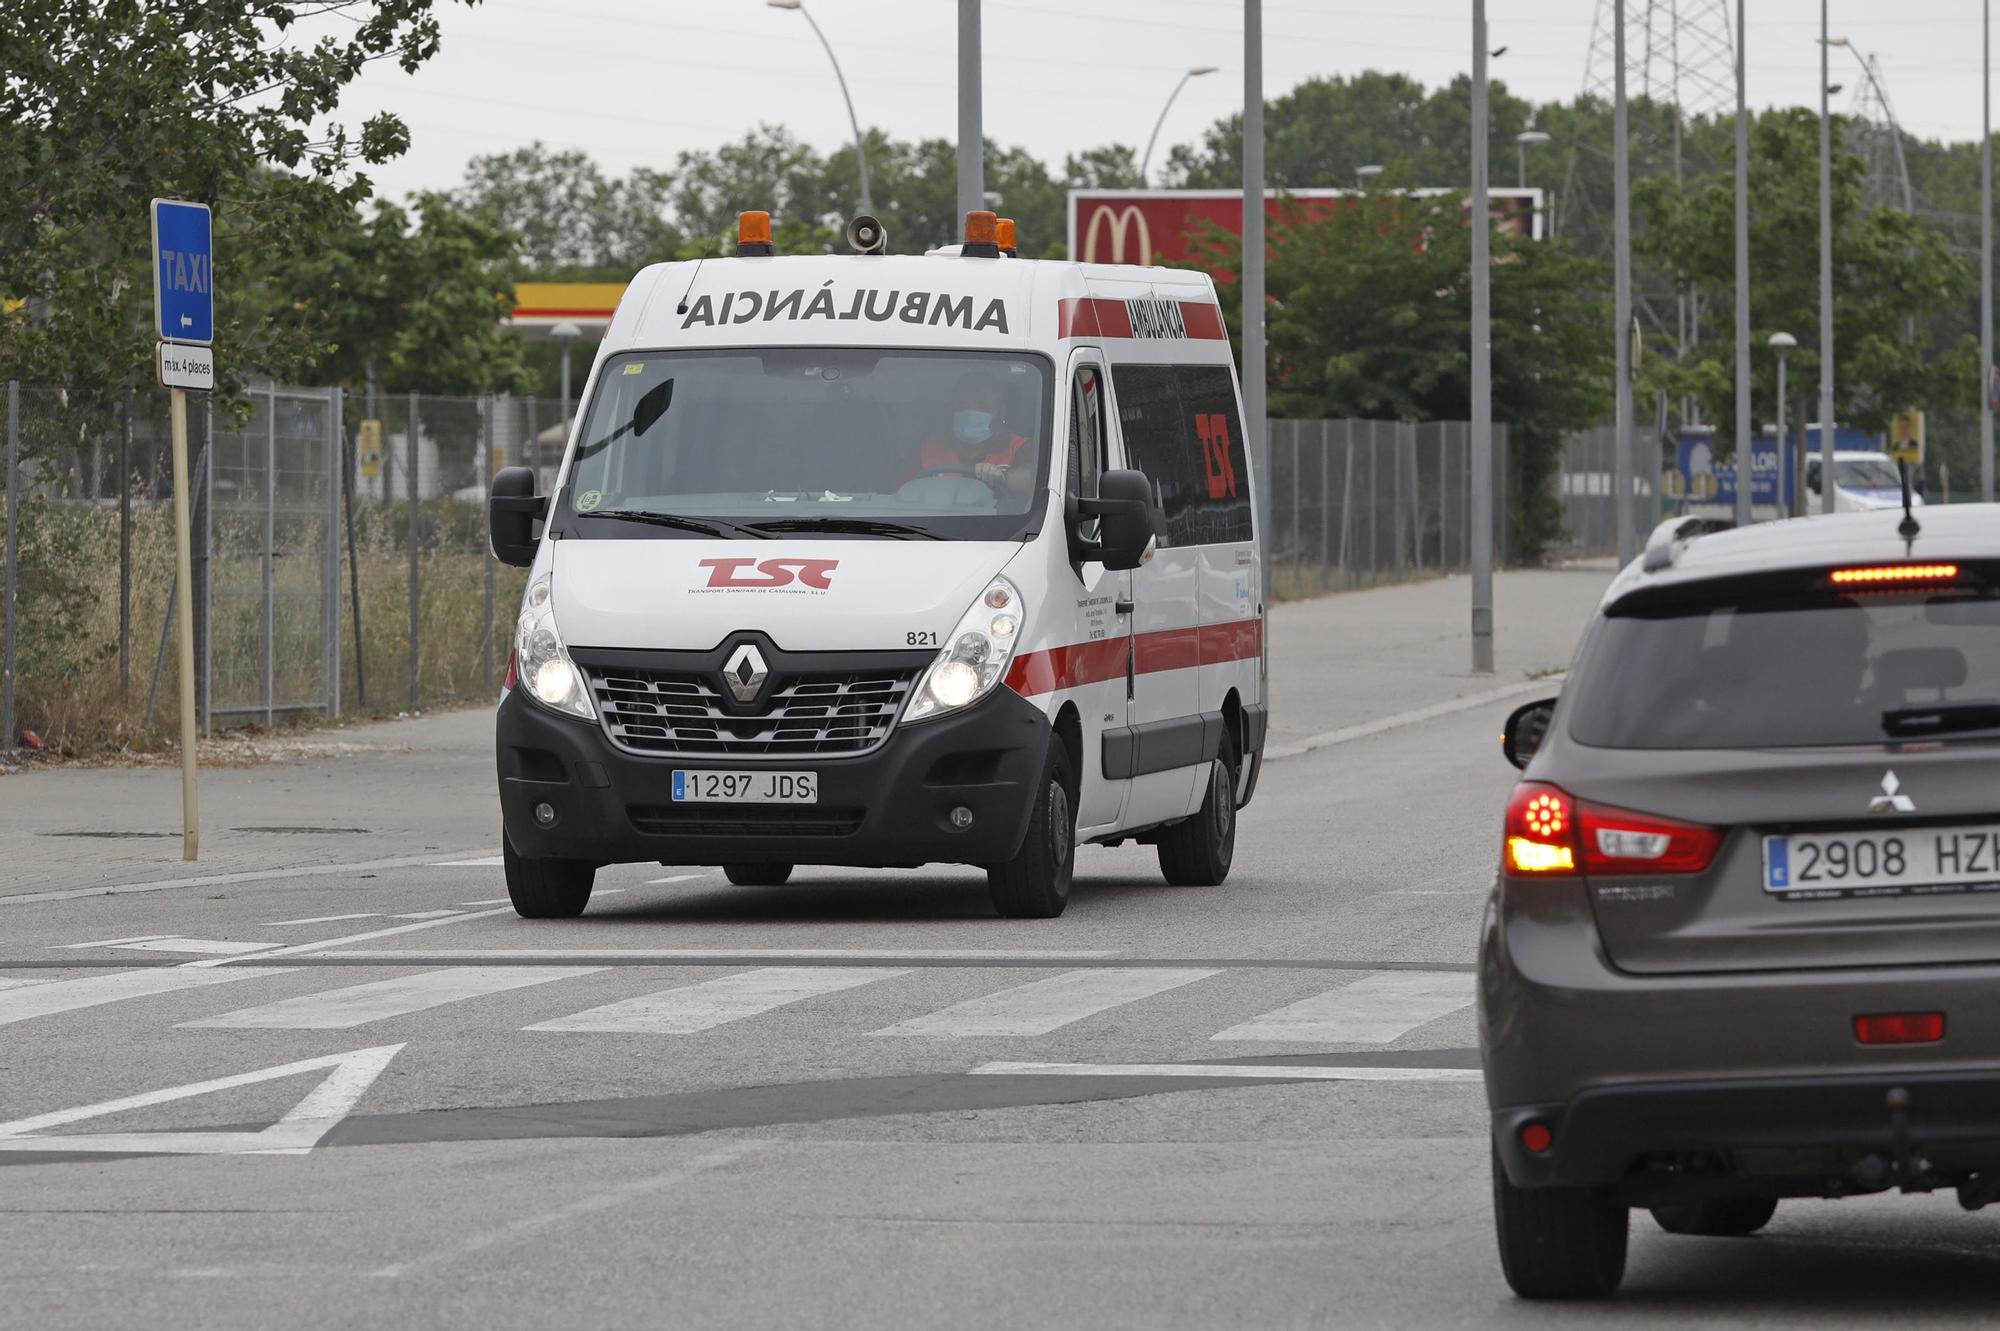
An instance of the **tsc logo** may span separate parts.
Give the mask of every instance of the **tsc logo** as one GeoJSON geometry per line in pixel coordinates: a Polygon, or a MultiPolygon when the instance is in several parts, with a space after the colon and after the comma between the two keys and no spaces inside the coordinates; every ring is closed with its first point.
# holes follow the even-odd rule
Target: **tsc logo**
{"type": "Polygon", "coordinates": [[[1227,414],[1223,413],[1197,413],[1194,418],[1196,430],[1203,450],[1209,500],[1218,500],[1237,497],[1238,481],[1232,464],[1227,414]]]}
{"type": "Polygon", "coordinates": [[[832,573],[839,561],[831,559],[777,558],[761,560],[741,558],[712,558],[699,561],[699,566],[709,570],[708,589],[770,589],[786,587],[796,582],[813,589],[828,590],[832,573]]]}

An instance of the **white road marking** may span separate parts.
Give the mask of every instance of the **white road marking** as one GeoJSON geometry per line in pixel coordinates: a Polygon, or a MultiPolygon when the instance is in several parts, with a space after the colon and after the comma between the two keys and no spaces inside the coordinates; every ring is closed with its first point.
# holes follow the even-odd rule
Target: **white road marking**
{"type": "Polygon", "coordinates": [[[504,867],[504,855],[494,855],[487,857],[453,860],[432,863],[427,867],[504,867]]]}
{"type": "Polygon", "coordinates": [[[194,1154],[306,1154],[350,1111],[403,1045],[397,1044],[313,1058],[281,1066],[159,1090],[0,1124],[0,1150],[194,1154]],[[328,1075],[277,1122],[259,1131],[185,1131],[60,1135],[35,1135],[67,1124],[288,1077],[323,1068],[330,1069],[328,1075]]]}
{"type": "Polygon", "coordinates": [[[702,1154],[684,1164],[650,1177],[629,1181],[549,1211],[520,1219],[424,1255],[377,1269],[369,1274],[374,1277],[391,1279],[444,1262],[474,1256],[490,1248],[549,1228],[562,1226],[590,1214],[615,1207],[642,1196],[682,1183],[697,1174],[718,1168],[756,1151],[765,1149],[773,1143],[741,1139],[702,1154]]]}
{"type": "Polygon", "coordinates": [[[28,984],[0,992],[0,1025],[133,998],[154,996],[179,990],[288,973],[289,967],[238,967],[225,970],[207,970],[181,966],[163,967],[28,984]]]}
{"type": "MultiPolygon", "coordinates": [[[[851,960],[1022,963],[1062,963],[1117,957],[1114,950],[1045,950],[791,947],[757,948],[604,948],[574,946],[561,948],[490,948],[402,950],[344,948],[326,955],[349,960],[405,961],[437,964],[498,963],[548,960],[679,961],[712,962],[744,957],[743,965],[754,965],[763,960],[804,961],[851,960]]],[[[334,940],[313,947],[337,946],[346,940],[334,940]]]]}
{"type": "Polygon", "coordinates": [[[0,990],[16,988],[38,983],[46,983],[46,980],[38,979],[23,979],[0,976],[0,990]]]}
{"type": "MultiPolygon", "coordinates": [[[[509,912],[510,907],[459,914],[446,918],[425,920],[339,937],[274,949],[257,955],[275,958],[312,952],[385,937],[430,929],[440,926],[479,919],[509,912]]],[[[204,967],[230,964],[229,959],[215,959],[187,964],[191,967],[204,967]]]]}
{"type": "Polygon", "coordinates": [[[436,909],[432,910],[393,914],[391,918],[410,920],[442,918],[456,915],[463,912],[453,909],[436,909]]]}
{"type": "Polygon", "coordinates": [[[460,1001],[598,972],[602,967],[453,967],[300,996],[181,1023],[182,1028],[255,1029],[347,1029],[460,1001]]]}
{"type": "Polygon", "coordinates": [[[1565,676],[1560,673],[1538,679],[1521,681],[1452,700],[1309,736],[1290,743],[1266,747],[1263,756],[1267,762],[1289,758],[1459,712],[1470,710],[1525,693],[1542,692],[1552,696],[1560,692],[1565,676]]]}
{"type": "Polygon", "coordinates": [[[503,897],[464,902],[454,904],[463,907],[487,906],[503,904],[511,904],[511,898],[503,897]]]}
{"type": "Polygon", "coordinates": [[[906,970],[885,968],[765,967],[621,1001],[523,1028],[530,1031],[687,1034],[706,1030],[800,1001],[907,974],[906,970]]]}
{"type": "Polygon", "coordinates": [[[274,945],[268,943],[233,940],[211,940],[170,936],[162,938],[114,945],[119,949],[218,956],[236,956],[265,951],[274,945]]]}
{"type": "Polygon", "coordinates": [[[1353,983],[1264,1014],[1212,1036],[1213,1040],[1280,1041],[1386,1044],[1424,1024],[1470,1005],[1475,999],[1475,976],[1469,973],[1400,971],[1374,974],[1353,983]]]}
{"type": "Polygon", "coordinates": [[[112,947],[170,937],[170,935],[161,935],[155,934],[82,942],[63,945],[55,945],[63,949],[74,950],[107,947],[112,947]]]}
{"type": "Polygon", "coordinates": [[[383,912],[363,912],[313,917],[308,917],[270,922],[262,927],[271,927],[303,925],[382,917],[383,912]]]}
{"type": "Polygon", "coordinates": [[[662,885],[695,880],[711,876],[709,872],[680,874],[649,880],[646,885],[662,885]]]}
{"type": "Polygon", "coordinates": [[[1077,970],[984,995],[870,1033],[879,1036],[916,1036],[946,1038],[1042,1035],[1096,1014],[1221,973],[1215,970],[1134,967],[1077,970]]]}
{"type": "Polygon", "coordinates": [[[302,866],[290,869],[245,871],[129,884],[117,884],[29,893],[0,895],[0,906],[67,900],[158,891],[171,889],[269,881],[392,869],[435,866],[435,862],[425,856],[335,864],[302,866]]]}
{"type": "Polygon", "coordinates": [[[1306,1065],[1154,1064],[1096,1064],[1009,1062],[990,1062],[970,1069],[970,1075],[1116,1077],[1155,1077],[1390,1082],[1477,1082],[1483,1077],[1479,1069],[1378,1066],[1333,1067],[1306,1065]]]}

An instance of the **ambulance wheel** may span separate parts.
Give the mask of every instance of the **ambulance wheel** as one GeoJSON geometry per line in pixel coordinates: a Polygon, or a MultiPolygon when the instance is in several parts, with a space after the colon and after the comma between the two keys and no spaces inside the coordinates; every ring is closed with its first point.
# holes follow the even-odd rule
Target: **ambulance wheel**
{"type": "Polygon", "coordinates": [[[1168,883],[1178,886],[1218,886],[1227,878],[1232,862],[1237,819],[1235,796],[1238,768],[1235,737],[1225,728],[1219,753],[1211,764],[1203,804],[1195,815],[1162,830],[1156,847],[1161,871],[1168,883]]]}
{"type": "Polygon", "coordinates": [[[1042,783],[1024,842],[1014,859],[988,868],[990,898],[999,915],[1010,918],[1053,918],[1061,915],[1067,903],[1072,879],[1075,841],[1074,781],[1066,746],[1059,740],[1051,742],[1042,783]]]}
{"type": "Polygon", "coordinates": [[[784,884],[789,878],[794,868],[791,863],[734,863],[722,865],[723,871],[728,881],[734,885],[774,887],[784,884]]]}
{"type": "Polygon", "coordinates": [[[596,866],[590,862],[552,858],[536,859],[520,855],[503,832],[503,854],[504,872],[510,900],[518,916],[529,919],[578,917],[583,913],[591,896],[596,866]]]}

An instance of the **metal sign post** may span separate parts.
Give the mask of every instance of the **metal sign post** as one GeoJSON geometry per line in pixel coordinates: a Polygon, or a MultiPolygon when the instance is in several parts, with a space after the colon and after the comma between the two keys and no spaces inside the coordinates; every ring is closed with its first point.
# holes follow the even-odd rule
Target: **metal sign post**
{"type": "Polygon", "coordinates": [[[187,390],[208,391],[214,386],[213,323],[212,218],[206,205],[154,198],[151,204],[156,330],[161,340],[155,352],[159,382],[169,389],[176,546],[176,598],[183,809],[183,860],[198,859],[197,747],[191,535],[191,482],[187,441],[187,390]]]}

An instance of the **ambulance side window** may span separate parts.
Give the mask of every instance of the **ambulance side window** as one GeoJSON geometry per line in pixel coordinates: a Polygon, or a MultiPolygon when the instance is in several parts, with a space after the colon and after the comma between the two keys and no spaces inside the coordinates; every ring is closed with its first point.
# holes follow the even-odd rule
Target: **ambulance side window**
{"type": "Polygon", "coordinates": [[[1165,547],[1236,542],[1253,539],[1247,461],[1230,370],[1216,366],[1153,366],[1120,364],[1114,368],[1122,433],[1130,465],[1143,471],[1153,483],[1167,524],[1165,547]]]}
{"type": "Polygon", "coordinates": [[[1102,371],[1098,366],[1082,366],[1076,372],[1073,383],[1073,397],[1069,439],[1068,488],[1070,493],[1080,498],[1095,498],[1099,492],[1099,479],[1104,469],[1106,454],[1106,441],[1102,371]]]}

